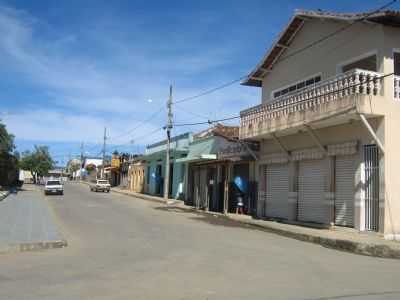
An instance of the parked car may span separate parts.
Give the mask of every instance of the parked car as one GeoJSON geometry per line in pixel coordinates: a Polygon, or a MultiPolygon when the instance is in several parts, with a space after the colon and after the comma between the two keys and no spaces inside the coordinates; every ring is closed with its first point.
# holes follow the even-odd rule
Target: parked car
{"type": "Polygon", "coordinates": [[[99,191],[106,192],[110,192],[111,185],[109,184],[108,180],[96,180],[96,182],[90,184],[90,190],[93,191],[97,192],[99,191]]]}
{"type": "Polygon", "coordinates": [[[44,187],[44,193],[45,195],[52,194],[58,194],[63,195],[64,190],[63,189],[63,185],[60,180],[56,179],[49,179],[51,180],[47,180],[44,187]]]}

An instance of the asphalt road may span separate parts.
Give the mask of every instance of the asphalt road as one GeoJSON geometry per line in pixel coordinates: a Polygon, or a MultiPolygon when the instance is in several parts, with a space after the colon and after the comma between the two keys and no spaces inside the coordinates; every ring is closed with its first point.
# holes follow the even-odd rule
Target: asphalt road
{"type": "Polygon", "coordinates": [[[301,242],[239,225],[221,218],[182,211],[172,211],[162,205],[118,194],[89,192],[89,187],[71,182],[65,186],[65,196],[50,196],[48,200],[54,210],[54,214],[69,243],[67,248],[40,252],[0,255],[0,299],[12,300],[35,299],[239,299],[312,299],[316,300],[335,299],[400,299],[400,261],[366,257],[324,248],[318,245],[301,242]]]}

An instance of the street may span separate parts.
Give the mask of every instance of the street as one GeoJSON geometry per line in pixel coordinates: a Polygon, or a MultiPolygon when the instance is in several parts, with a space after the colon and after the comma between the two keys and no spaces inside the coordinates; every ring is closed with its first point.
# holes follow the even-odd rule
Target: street
{"type": "Polygon", "coordinates": [[[398,280],[400,273],[400,262],[396,260],[373,258],[346,253],[260,231],[219,217],[183,211],[173,211],[162,205],[114,193],[97,193],[89,191],[89,187],[78,183],[67,183],[64,196],[47,196],[56,220],[68,242],[68,247],[43,251],[0,255],[0,299],[160,299],[379,299],[400,299],[398,280]]]}

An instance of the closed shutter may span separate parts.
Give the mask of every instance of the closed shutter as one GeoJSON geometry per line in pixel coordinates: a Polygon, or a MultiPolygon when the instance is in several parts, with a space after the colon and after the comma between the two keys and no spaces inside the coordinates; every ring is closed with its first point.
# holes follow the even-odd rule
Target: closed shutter
{"type": "Polygon", "coordinates": [[[356,161],[356,156],[339,156],[336,158],[335,169],[335,225],[354,227],[354,185],[355,181],[356,161]]]}
{"type": "Polygon", "coordinates": [[[265,213],[267,217],[270,217],[287,219],[288,215],[288,203],[289,183],[289,179],[288,164],[271,164],[266,167],[266,208],[265,213]]]}
{"type": "Polygon", "coordinates": [[[195,208],[196,207],[200,207],[200,172],[199,168],[195,168],[193,171],[193,180],[194,202],[193,200],[195,208]]]}
{"type": "Polygon", "coordinates": [[[322,223],[326,222],[324,200],[324,175],[323,160],[311,160],[309,161],[303,161],[299,162],[298,192],[298,220],[300,221],[322,223]]]}
{"type": "Polygon", "coordinates": [[[207,206],[207,193],[208,195],[207,186],[207,169],[205,168],[201,168],[200,171],[200,195],[199,193],[200,199],[200,208],[206,208],[207,206]]]}

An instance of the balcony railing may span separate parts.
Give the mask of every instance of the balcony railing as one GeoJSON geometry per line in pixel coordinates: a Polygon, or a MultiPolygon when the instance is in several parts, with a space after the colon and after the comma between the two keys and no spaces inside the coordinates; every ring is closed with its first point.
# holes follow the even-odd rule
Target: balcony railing
{"type": "Polygon", "coordinates": [[[398,101],[400,101],[400,76],[396,75],[394,77],[394,99],[398,101]]]}
{"type": "MultiPolygon", "coordinates": [[[[241,112],[241,130],[247,131],[255,123],[264,122],[270,119],[278,118],[289,114],[301,111],[310,110],[324,103],[340,100],[342,98],[352,95],[379,95],[381,88],[382,74],[370,71],[355,69],[320,82],[311,87],[307,87],[290,94],[282,96],[276,99],[271,103],[259,105],[248,109],[241,112]]],[[[397,90],[395,87],[395,95],[400,98],[400,82],[398,79],[397,84],[397,90]]]]}

